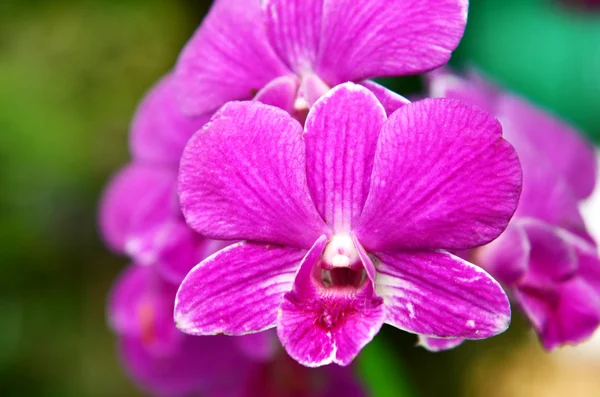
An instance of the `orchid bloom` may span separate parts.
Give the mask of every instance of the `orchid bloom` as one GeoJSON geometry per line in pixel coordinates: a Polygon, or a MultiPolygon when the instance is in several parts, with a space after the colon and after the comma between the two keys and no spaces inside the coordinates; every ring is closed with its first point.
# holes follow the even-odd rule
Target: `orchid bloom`
{"type": "Polygon", "coordinates": [[[193,337],[182,333],[175,327],[172,316],[176,290],[176,286],[167,282],[151,267],[131,265],[119,278],[111,294],[109,309],[109,316],[112,328],[119,338],[119,351],[124,365],[132,379],[142,388],[153,395],[169,397],[194,395],[212,397],[230,396],[243,397],[286,397],[292,395],[300,397],[333,397],[341,395],[349,397],[364,397],[364,392],[349,368],[341,370],[334,367],[321,370],[309,370],[296,363],[283,353],[274,334],[269,331],[240,337],[193,337]]]}
{"type": "Polygon", "coordinates": [[[178,112],[172,91],[172,79],[169,74],[155,86],[139,106],[133,121],[131,131],[131,149],[134,160],[117,173],[105,191],[100,210],[100,225],[105,241],[116,252],[125,253],[140,265],[154,265],[164,278],[178,284],[191,268],[202,259],[224,246],[223,242],[217,242],[205,239],[187,226],[181,212],[176,194],[176,180],[180,156],[189,137],[206,122],[208,118],[187,118],[178,112]]]}
{"type": "Polygon", "coordinates": [[[183,212],[188,224],[208,238],[245,240],[220,251],[200,263],[186,276],[176,296],[175,320],[179,329],[193,335],[231,334],[242,335],[276,327],[279,338],[290,356],[305,365],[349,364],[365,344],[373,338],[384,322],[409,332],[444,337],[486,338],[504,331],[510,322],[510,308],[506,296],[496,281],[482,270],[447,251],[470,248],[489,242],[503,231],[516,207],[520,191],[521,171],[515,152],[501,136],[501,126],[490,115],[454,100],[430,99],[405,105],[388,117],[383,106],[371,92],[358,84],[346,83],[332,89],[312,106],[304,127],[283,110],[256,102],[231,102],[224,106],[201,131],[192,136],[183,153],[179,177],[179,193],[183,212]]]}
{"type": "Polygon", "coordinates": [[[141,387],[154,395],[161,396],[186,396],[203,391],[210,390],[212,385],[219,382],[218,377],[228,379],[223,376],[231,368],[237,365],[242,355],[228,337],[206,338],[197,338],[183,334],[174,326],[172,315],[176,286],[166,282],[151,267],[131,265],[116,282],[110,299],[109,308],[109,318],[112,330],[119,336],[119,349],[124,365],[132,379],[141,387]]]}
{"type": "MultiPolygon", "coordinates": [[[[483,108],[495,115],[502,123],[505,137],[517,150],[523,169],[523,190],[518,208],[506,231],[497,240],[472,252],[472,258],[508,288],[535,328],[545,348],[549,350],[564,344],[582,342],[600,325],[600,262],[595,243],[587,232],[579,211],[579,202],[593,191],[596,178],[596,161],[594,149],[574,129],[519,97],[503,92],[473,72],[467,79],[442,71],[436,71],[431,76],[431,93],[436,96],[460,99],[483,108]]],[[[459,341],[444,341],[424,340],[422,344],[455,344],[459,341]]]]}
{"type": "Polygon", "coordinates": [[[182,109],[188,115],[210,115],[228,101],[254,99],[282,108],[302,120],[312,104],[331,87],[349,81],[362,83],[376,94],[384,105],[399,100],[396,95],[368,79],[376,77],[416,74],[431,70],[446,63],[462,37],[467,19],[468,0],[217,0],[206,18],[182,51],[175,70],[175,84],[182,109]]]}

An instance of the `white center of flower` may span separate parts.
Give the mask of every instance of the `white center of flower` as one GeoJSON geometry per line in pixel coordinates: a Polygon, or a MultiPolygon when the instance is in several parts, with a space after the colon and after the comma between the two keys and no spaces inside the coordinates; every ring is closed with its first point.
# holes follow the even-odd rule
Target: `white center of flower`
{"type": "Polygon", "coordinates": [[[308,110],[310,106],[307,100],[303,97],[296,97],[295,101],[294,102],[294,110],[299,111],[304,111],[308,110]]]}
{"type": "Polygon", "coordinates": [[[355,267],[360,262],[359,260],[358,253],[350,236],[346,235],[335,235],[328,243],[323,253],[322,259],[326,268],[346,268],[355,267]]]}
{"type": "Polygon", "coordinates": [[[366,272],[352,239],[349,235],[341,234],[332,237],[326,246],[317,267],[322,285],[330,291],[336,290],[341,293],[346,293],[354,291],[362,285],[366,278],[366,272]]]}

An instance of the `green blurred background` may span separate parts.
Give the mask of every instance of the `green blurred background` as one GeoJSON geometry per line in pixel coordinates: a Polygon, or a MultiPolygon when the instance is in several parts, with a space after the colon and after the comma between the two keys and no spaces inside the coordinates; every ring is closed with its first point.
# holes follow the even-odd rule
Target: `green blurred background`
{"type": "MultiPolygon", "coordinates": [[[[137,101],[156,79],[170,69],[178,53],[209,7],[210,1],[172,0],[84,0],[22,1],[0,0],[0,281],[0,396],[140,396],[121,371],[112,337],[105,323],[105,299],[112,282],[127,261],[107,253],[96,231],[96,204],[109,175],[128,160],[127,131],[137,101]]],[[[477,65],[511,89],[524,94],[581,127],[591,137],[600,137],[600,10],[582,12],[572,4],[566,8],[559,0],[473,0],[466,36],[453,62],[459,65],[477,65]]],[[[521,317],[515,315],[511,329],[501,336],[482,342],[471,342],[451,352],[436,355],[414,347],[415,337],[387,327],[361,356],[358,367],[369,389],[377,396],[555,396],[556,386],[547,392],[534,381],[548,382],[564,363],[540,352],[521,317]]],[[[384,81],[404,94],[421,87],[418,77],[384,81]]],[[[572,394],[598,396],[600,390],[592,380],[592,394],[572,394]]],[[[595,358],[586,368],[599,368],[595,358]]]]}

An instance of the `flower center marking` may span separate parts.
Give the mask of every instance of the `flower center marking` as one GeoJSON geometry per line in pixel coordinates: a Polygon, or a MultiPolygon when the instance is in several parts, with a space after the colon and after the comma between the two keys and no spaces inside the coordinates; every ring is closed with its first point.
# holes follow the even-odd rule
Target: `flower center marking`
{"type": "Polygon", "coordinates": [[[327,288],[334,288],[345,289],[349,287],[355,289],[361,286],[366,277],[366,272],[359,258],[358,253],[349,235],[335,235],[326,246],[321,259],[317,265],[320,270],[320,277],[322,285],[327,288]]]}
{"type": "Polygon", "coordinates": [[[156,335],[154,327],[155,317],[155,311],[150,303],[146,302],[140,305],[138,313],[139,319],[141,326],[141,339],[144,344],[148,345],[154,342],[156,338],[156,335]]]}

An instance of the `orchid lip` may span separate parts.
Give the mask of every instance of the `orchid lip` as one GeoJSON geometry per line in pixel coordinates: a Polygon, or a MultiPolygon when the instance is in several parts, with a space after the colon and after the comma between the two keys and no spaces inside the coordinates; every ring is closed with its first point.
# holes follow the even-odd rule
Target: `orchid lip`
{"type": "Polygon", "coordinates": [[[335,268],[330,270],[322,269],[321,267],[320,277],[321,283],[325,288],[348,289],[357,289],[363,285],[367,277],[365,269],[362,269],[357,271],[349,268],[335,268]]]}

